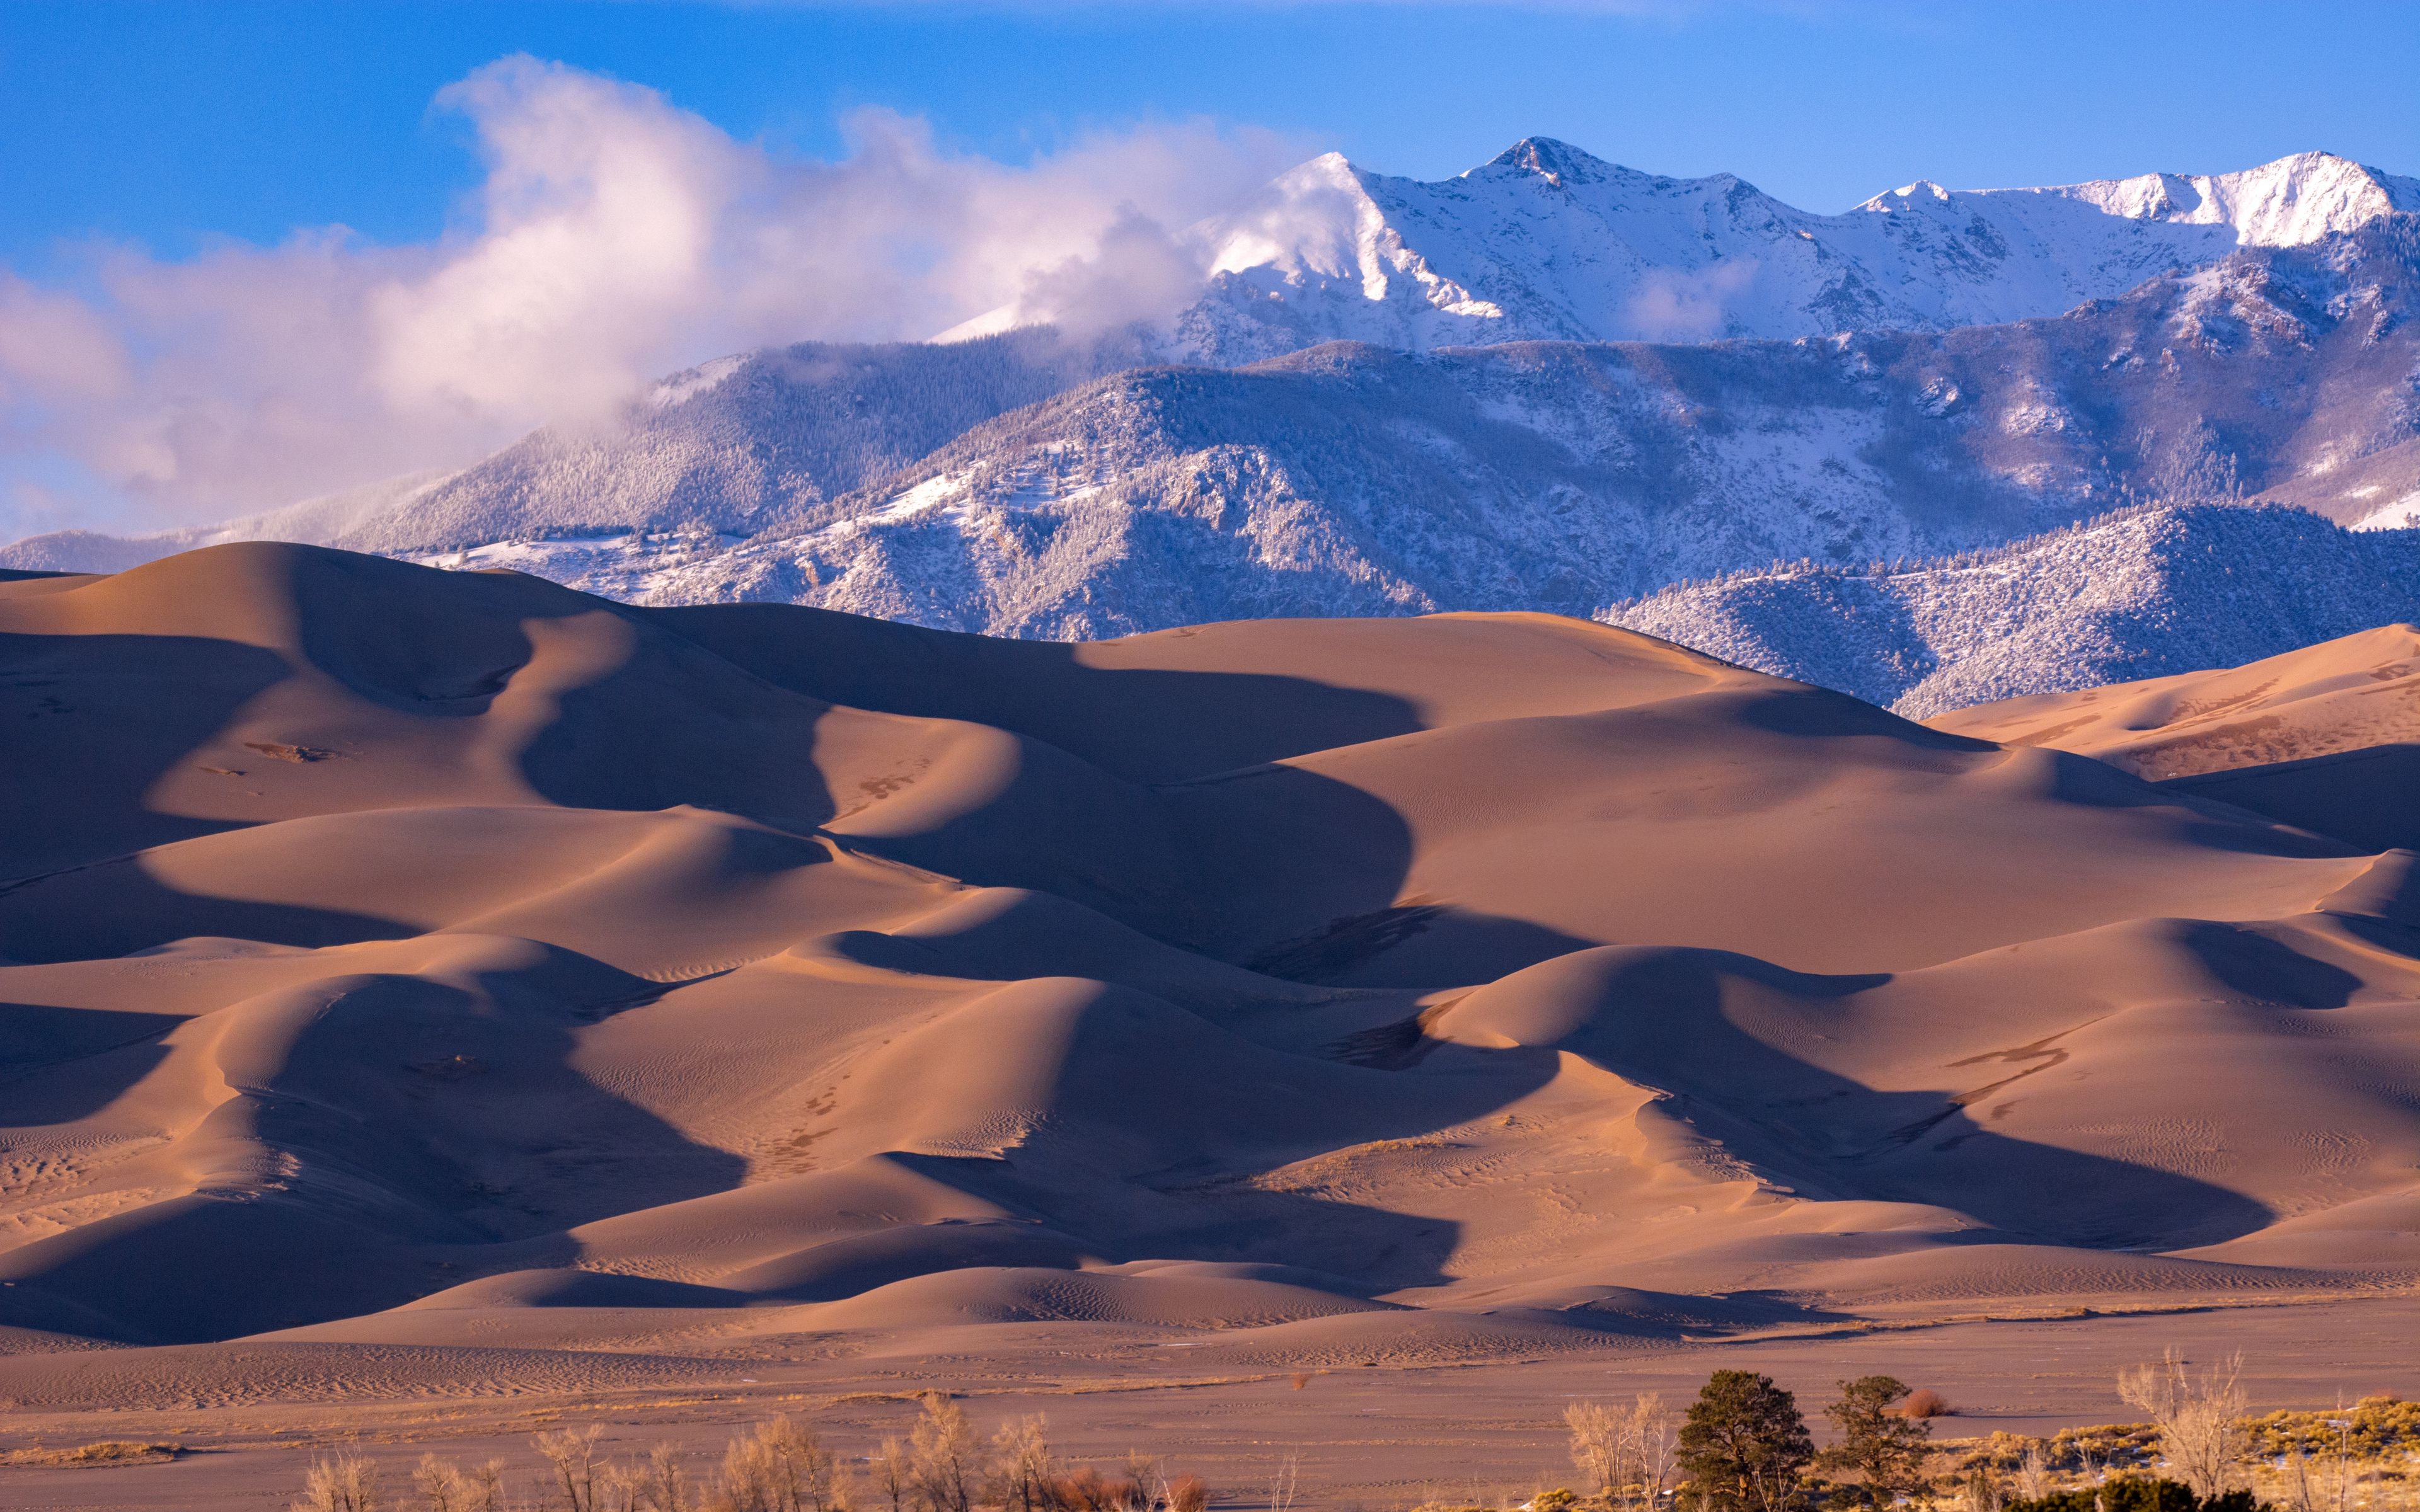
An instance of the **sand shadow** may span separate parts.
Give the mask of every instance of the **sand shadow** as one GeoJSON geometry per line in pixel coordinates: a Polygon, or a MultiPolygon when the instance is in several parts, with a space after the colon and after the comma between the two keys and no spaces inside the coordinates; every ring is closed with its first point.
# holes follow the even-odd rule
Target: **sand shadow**
{"type": "Polygon", "coordinates": [[[228,1024],[216,1049],[239,1095],[209,1109],[176,1150],[204,1174],[199,1191],[97,1220],[0,1255],[0,1319],[68,1315],[108,1322],[101,1335],[130,1343],[208,1342],[384,1310],[488,1273],[567,1264],[579,1256],[568,1230],[597,1219],[733,1189],[745,1175],[743,1159],[690,1140],[650,1112],[597,1086],[572,1067],[576,1030],[597,1017],[660,995],[664,989],[568,951],[553,950],[530,969],[478,974],[477,992],[410,975],[355,978],[306,1016],[282,1011],[228,1024]]]}
{"type": "Polygon", "coordinates": [[[2215,1184],[2159,1167],[2013,1138],[1978,1122],[1972,1110],[2006,1101],[2028,1073],[2065,1057],[2026,1058],[1976,1069],[1973,1086],[1884,1092],[1791,1055],[1732,1022],[1724,989],[1727,980],[1807,1002],[1841,1001],[1886,979],[1801,975],[1751,957],[1714,950],[1664,949],[1628,952],[1601,980],[1598,1012],[1570,1037],[1554,1044],[1477,1054],[1551,1058],[1560,1050],[1577,1051],[1620,1074],[1675,1095],[1675,1111],[1763,1170],[1808,1195],[1932,1205],[1971,1215],[1994,1231],[1967,1242],[2037,1241],[2091,1249],[2169,1250],[2220,1242],[2267,1227],[2277,1216],[2264,1203],[2215,1184]]]}
{"type": "Polygon", "coordinates": [[[1001,640],[797,606],[740,604],[632,610],[779,687],[867,711],[984,723],[1052,745],[1127,781],[1148,784],[1181,780],[1422,730],[1425,726],[1413,704],[1395,696],[1286,675],[1086,667],[1077,660],[1077,646],[1054,641],[1001,640]]]}
{"type": "Polygon", "coordinates": [[[2226,804],[2280,823],[2327,835],[2363,852],[2420,848],[2420,743],[2395,743],[2292,761],[2168,779],[2159,789],[2226,804]]]}
{"type": "Polygon", "coordinates": [[[418,925],[348,910],[191,893],[168,886],[148,875],[139,853],[0,885],[0,961],[24,964],[121,957],[184,939],[212,937],[308,949],[411,937],[423,932],[418,925]]]}
{"type": "Polygon", "coordinates": [[[265,649],[231,641],[181,636],[0,634],[0,756],[13,779],[0,785],[0,885],[160,844],[245,826],[244,821],[168,814],[152,809],[148,795],[166,767],[225,729],[244,704],[292,672],[283,658],[265,649]],[[72,788],[27,778],[36,772],[65,778],[72,788]]]}
{"type": "Polygon", "coordinates": [[[180,1015],[105,1011],[0,1001],[0,1103],[11,1127],[55,1125],[74,1121],[107,1106],[156,1067],[166,1056],[159,1039],[186,1021],[180,1015]],[[76,1073],[60,1074],[72,1065],[76,1073]]]}

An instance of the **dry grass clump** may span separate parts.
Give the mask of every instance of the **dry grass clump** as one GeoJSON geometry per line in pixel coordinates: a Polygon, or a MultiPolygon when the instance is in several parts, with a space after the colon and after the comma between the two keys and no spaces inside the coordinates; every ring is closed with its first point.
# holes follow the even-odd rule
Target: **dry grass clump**
{"type": "Polygon", "coordinates": [[[2232,1499],[2283,1512],[2420,1512],[2420,1406],[2382,1394],[2331,1410],[2244,1414],[2240,1359],[2230,1358],[2195,1371],[2172,1356],[2125,1372],[2119,1384],[2127,1400],[2156,1415],[2151,1423],[2068,1429],[2045,1440],[2003,1433],[1940,1445],[1970,1512],[1995,1512],[1994,1501],[2039,1503],[2076,1493],[2091,1493],[2097,1505],[2111,1499],[2102,1492],[2153,1475],[2174,1479],[2206,1505],[2232,1499]]]}
{"type": "Polygon", "coordinates": [[[2281,1457],[2297,1450],[2310,1456],[2335,1450],[2341,1439],[2356,1456],[2375,1457],[2420,1451],[2420,1403],[2407,1402],[2386,1393],[2364,1396],[2352,1405],[2329,1411],[2299,1412],[2281,1410],[2249,1419],[2244,1425],[2250,1455],[2262,1458],[2281,1457]]]}
{"type": "Polygon", "coordinates": [[[2148,1468],[2158,1458],[2158,1432],[2152,1424],[2112,1424],[2062,1429],[2044,1439],[1999,1431],[1983,1438],[1941,1441],[1940,1449],[1949,1457],[1947,1468],[1962,1474],[1979,1470],[2003,1477],[2023,1477],[2029,1459],[2045,1488],[2076,1477],[2096,1482],[2107,1473],[2148,1468]]]}
{"type": "Polygon", "coordinates": [[[174,1443],[144,1443],[126,1441],[102,1441],[71,1447],[44,1447],[39,1444],[0,1454],[0,1465],[25,1467],[89,1467],[166,1462],[183,1453],[183,1445],[174,1443]]]}
{"type": "Polygon", "coordinates": [[[1156,1459],[1132,1455],[1117,1473],[1088,1465],[1063,1467],[1048,1447],[1046,1418],[1036,1415],[1005,1421],[987,1441],[977,1434],[961,1408],[939,1393],[925,1393],[907,1443],[890,1437],[857,1462],[826,1445],[812,1427],[783,1416],[745,1428],[730,1439],[718,1466],[699,1472],[673,1443],[659,1444],[643,1457],[624,1460],[599,1453],[600,1427],[542,1430],[532,1441],[544,1471],[518,1496],[499,1460],[469,1469],[424,1455],[402,1499],[389,1499],[377,1465],[351,1453],[316,1460],[293,1512],[1206,1512],[1210,1489],[1196,1476],[1168,1477],[1156,1459]]]}
{"type": "Polygon", "coordinates": [[[2381,1512],[2420,1507],[2420,1406],[2380,1394],[2332,1411],[2303,1412],[2278,1412],[2247,1420],[2242,1426],[2253,1463],[2250,1479],[2257,1493],[2290,1512],[2381,1512]]]}

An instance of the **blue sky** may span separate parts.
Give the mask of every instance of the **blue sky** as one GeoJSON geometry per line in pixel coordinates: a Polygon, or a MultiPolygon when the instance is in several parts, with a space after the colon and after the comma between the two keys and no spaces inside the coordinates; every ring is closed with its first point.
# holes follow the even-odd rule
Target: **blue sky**
{"type": "Polygon", "coordinates": [[[1668,175],[1734,172],[1797,206],[1832,211],[1919,177],[1963,188],[2239,168],[2315,147],[2420,175],[2420,5],[1845,0],[1542,0],[1528,4],[1004,0],[990,5],[535,3],[0,0],[0,538],[73,524],[122,529],[226,517],[406,472],[458,466],[540,424],[606,414],[655,378],[721,353],[795,339],[918,339],[1109,268],[1112,255],[1226,207],[1288,164],[1331,147],[1385,172],[1444,177],[1534,133],[1668,175]]]}
{"type": "Polygon", "coordinates": [[[874,103],[929,117],[946,147],[1016,161],[1087,129],[1201,116],[1269,127],[1388,171],[1435,177],[1461,170],[1525,133],[1557,135],[1630,165],[1680,175],[1730,170],[1807,208],[1834,209],[1918,176],[1965,188],[2121,175],[2154,168],[2215,172],[2316,147],[2420,174],[2420,8],[2411,4],[1898,4],[1375,5],[686,5],[542,3],[106,4],[12,0],[0,18],[0,259],[23,270],[47,267],[59,240],[101,234],[180,256],[214,235],[271,241],[295,226],[342,223],[381,241],[433,236],[480,175],[460,125],[428,109],[439,88],[495,57],[520,51],[652,85],[736,136],[814,156],[837,152],[843,113],[874,103]]]}

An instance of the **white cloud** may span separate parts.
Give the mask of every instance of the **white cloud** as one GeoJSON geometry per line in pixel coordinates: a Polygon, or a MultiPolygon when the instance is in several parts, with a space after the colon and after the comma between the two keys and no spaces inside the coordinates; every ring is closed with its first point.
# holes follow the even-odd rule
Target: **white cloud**
{"type": "Polygon", "coordinates": [[[461,463],[538,424],[606,411],[662,374],[725,351],[802,339],[920,339],[1001,305],[1094,326],[1146,314],[1176,296],[1188,264],[1170,230],[1238,199],[1298,153],[1278,136],[1192,123],[1095,135],[1022,166],[939,150],[923,122],[877,111],[850,118],[847,153],[832,162],[789,159],[737,140],[647,88],[518,56],[482,68],[438,97],[473,123],[489,170],[465,228],[432,244],[373,247],[340,228],[301,232],[276,248],[232,244],[178,263],[122,247],[94,250],[74,286],[41,287],[0,270],[0,537],[84,519],[167,522],[248,512],[402,471],[461,463]]]}
{"type": "Polygon", "coordinates": [[[1760,268],[1758,258],[1743,256],[1714,263],[1699,270],[1651,270],[1642,277],[1639,288],[1623,311],[1628,324],[1644,341],[1698,342],[1726,335],[1731,312],[1754,291],[1760,268]]]}

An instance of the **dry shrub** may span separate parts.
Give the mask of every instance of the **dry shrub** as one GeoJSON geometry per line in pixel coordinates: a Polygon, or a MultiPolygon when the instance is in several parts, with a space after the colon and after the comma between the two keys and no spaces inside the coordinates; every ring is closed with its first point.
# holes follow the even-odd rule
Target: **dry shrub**
{"type": "Polygon", "coordinates": [[[875,1495],[887,1504],[890,1512],[904,1512],[914,1492],[915,1480],[912,1452],[895,1437],[885,1439],[868,1460],[870,1479],[875,1495]]]}
{"type": "Polygon", "coordinates": [[[306,1473],[304,1492],[291,1504],[292,1512],[379,1512],[384,1504],[380,1495],[379,1472],[375,1464],[350,1453],[318,1458],[306,1473]]]}
{"type": "Polygon", "coordinates": [[[1589,1401],[1572,1404],[1565,1412],[1573,1464],[1608,1508],[1637,1504],[1648,1508],[1656,1506],[1671,1481],[1675,1460],[1674,1416],[1657,1393],[1641,1393],[1626,1412],[1589,1401]]]}
{"type": "Polygon", "coordinates": [[[1923,1420],[1950,1415],[1953,1410],[1945,1396],[1930,1388],[1920,1388],[1912,1392],[1893,1410],[1898,1415],[1910,1420],[1923,1420]]]}
{"type": "Polygon", "coordinates": [[[1050,1512],[1054,1500],[1055,1463],[1047,1440],[1047,1418],[1041,1413],[1002,1423],[993,1438],[997,1498],[1004,1512],[1050,1512]]]}
{"type": "Polygon", "coordinates": [[[2240,1381],[2242,1358],[2239,1352],[2194,1374],[2172,1348],[2160,1365],[2144,1365],[2118,1373],[2119,1397],[2147,1414],[2158,1430],[2161,1448],[2171,1473],[2201,1499],[2208,1500],[2226,1490],[2245,1436],[2242,1424],[2248,1399],[2240,1381]]]}
{"type": "Polygon", "coordinates": [[[911,1431],[910,1447],[917,1495],[929,1512],[971,1512],[985,1471],[980,1443],[963,1411],[939,1392],[925,1395],[921,1416],[911,1431]]]}
{"type": "Polygon", "coordinates": [[[1210,1495],[1208,1486],[1199,1476],[1187,1475],[1169,1486],[1167,1499],[1169,1512],[1206,1512],[1210,1495]]]}
{"type": "Polygon", "coordinates": [[[725,1451],[720,1491],[713,1504],[723,1512],[846,1512],[852,1502],[850,1478],[834,1453],[824,1447],[814,1433],[783,1415],[733,1437],[725,1451]]]}
{"type": "Polygon", "coordinates": [[[2315,1412],[2276,1411],[2245,1423],[2249,1439],[2248,1453],[2258,1458],[2273,1458],[2299,1449],[2307,1456],[2338,1449],[2340,1439],[2355,1456],[2377,1457],[2420,1449],[2420,1403],[2408,1402],[2387,1393],[2361,1397],[2352,1407],[2315,1412]]]}
{"type": "Polygon", "coordinates": [[[1056,1504],[1069,1512],[1121,1512],[1124,1503],[1122,1489],[1092,1466],[1080,1466],[1057,1479],[1051,1489],[1056,1504]]]}
{"type": "Polygon", "coordinates": [[[505,1512],[502,1462],[492,1460],[466,1472],[452,1462],[439,1460],[433,1454],[424,1454],[412,1475],[413,1488],[427,1512],[505,1512]]]}
{"type": "Polygon", "coordinates": [[[570,1512],[602,1512],[600,1473],[596,1456],[596,1443],[601,1432],[600,1426],[592,1424],[583,1430],[553,1429],[534,1435],[533,1445],[549,1466],[551,1486],[561,1490],[570,1512]]]}
{"type": "Polygon", "coordinates": [[[646,1463],[633,1472],[623,1472],[626,1489],[631,1492],[630,1504],[653,1512],[695,1512],[697,1503],[675,1445],[663,1442],[651,1450],[646,1463]]]}
{"type": "Polygon", "coordinates": [[[96,1466],[166,1462],[181,1453],[183,1445],[174,1443],[150,1443],[125,1441],[103,1441],[72,1447],[46,1448],[39,1444],[0,1454],[0,1465],[75,1468],[96,1466]]]}

